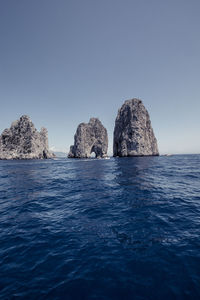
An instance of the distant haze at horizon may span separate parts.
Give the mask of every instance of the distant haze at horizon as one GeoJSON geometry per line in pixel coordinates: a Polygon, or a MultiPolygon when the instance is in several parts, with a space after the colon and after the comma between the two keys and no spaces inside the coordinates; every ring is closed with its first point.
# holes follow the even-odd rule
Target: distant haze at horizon
{"type": "Polygon", "coordinates": [[[78,124],[82,122],[88,122],[91,117],[98,117],[108,131],[109,139],[109,154],[112,154],[113,131],[117,112],[126,99],[140,98],[149,112],[155,135],[158,141],[159,150],[161,154],[168,153],[180,154],[187,153],[200,153],[200,124],[199,120],[200,106],[200,91],[199,87],[200,69],[200,42],[199,35],[200,21],[199,17],[200,9],[200,2],[196,0],[188,1],[173,0],[165,1],[156,0],[150,1],[145,0],[140,2],[130,0],[92,1],[38,0],[28,2],[24,0],[16,1],[12,0],[0,2],[0,35],[1,39],[0,56],[0,93],[1,105],[0,132],[10,126],[12,122],[24,114],[29,115],[36,128],[47,127],[49,134],[49,145],[52,150],[68,152],[78,124]]]}

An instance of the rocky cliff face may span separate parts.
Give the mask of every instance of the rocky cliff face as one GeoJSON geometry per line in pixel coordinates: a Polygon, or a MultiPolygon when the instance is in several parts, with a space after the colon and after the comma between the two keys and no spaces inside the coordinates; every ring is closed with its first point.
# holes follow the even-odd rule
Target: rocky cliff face
{"type": "Polygon", "coordinates": [[[5,129],[0,137],[0,159],[42,159],[51,158],[56,156],[50,152],[48,146],[48,134],[46,129],[42,128],[40,132],[37,131],[29,117],[24,114],[20,119],[12,123],[10,129],[5,129]]]}
{"type": "Polygon", "coordinates": [[[113,156],[118,156],[122,157],[131,156],[140,156],[159,155],[156,138],[155,138],[150,119],[148,112],[144,106],[141,100],[134,98],[126,101],[119,110],[117,117],[115,121],[114,138],[113,147],[113,156]]]}
{"type": "Polygon", "coordinates": [[[108,142],[107,130],[104,127],[98,118],[91,118],[89,122],[90,123],[81,123],[78,127],[76,133],[74,137],[74,145],[70,147],[70,151],[68,155],[68,157],[73,158],[88,158],[90,157],[92,152],[94,152],[97,158],[99,158],[107,156],[108,142]]]}

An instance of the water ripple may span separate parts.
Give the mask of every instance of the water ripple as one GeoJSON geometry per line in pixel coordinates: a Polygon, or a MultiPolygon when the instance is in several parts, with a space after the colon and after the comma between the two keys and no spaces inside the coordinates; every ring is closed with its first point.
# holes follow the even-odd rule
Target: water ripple
{"type": "Polygon", "coordinates": [[[200,184],[200,155],[180,155],[169,157],[155,157],[100,160],[93,159],[87,160],[62,159],[41,161],[0,161],[0,275],[0,299],[67,299],[72,300],[109,299],[200,299],[200,184]]]}

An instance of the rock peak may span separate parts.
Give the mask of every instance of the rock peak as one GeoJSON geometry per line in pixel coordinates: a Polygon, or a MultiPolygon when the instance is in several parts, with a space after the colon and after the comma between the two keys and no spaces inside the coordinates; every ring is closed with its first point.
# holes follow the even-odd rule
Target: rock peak
{"type": "Polygon", "coordinates": [[[27,121],[31,121],[30,117],[27,115],[23,115],[20,117],[20,121],[26,120],[27,121]]]}
{"type": "Polygon", "coordinates": [[[99,119],[97,118],[93,118],[95,117],[91,118],[90,117],[89,124],[101,123],[99,119]]]}
{"type": "Polygon", "coordinates": [[[74,143],[75,144],[70,147],[70,151],[68,155],[69,158],[88,158],[90,157],[92,152],[94,152],[97,158],[103,157],[107,156],[108,140],[107,131],[98,118],[90,118],[89,123],[82,123],[78,125],[76,133],[74,137],[74,143]]]}
{"type": "Polygon", "coordinates": [[[125,100],[124,104],[134,105],[139,104],[143,103],[142,102],[142,100],[137,98],[133,98],[131,99],[125,100]]]}
{"type": "Polygon", "coordinates": [[[113,147],[113,156],[140,156],[159,155],[156,138],[155,138],[150,119],[148,112],[140,99],[135,98],[128,100],[127,99],[119,110],[115,122],[114,136],[113,147]]]}

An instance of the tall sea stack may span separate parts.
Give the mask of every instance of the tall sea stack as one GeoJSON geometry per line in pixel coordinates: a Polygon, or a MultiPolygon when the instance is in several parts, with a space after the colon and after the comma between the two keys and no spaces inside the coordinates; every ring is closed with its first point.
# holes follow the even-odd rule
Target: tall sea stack
{"type": "Polygon", "coordinates": [[[49,151],[48,144],[48,136],[47,129],[43,128],[38,132],[35,127],[31,120],[27,115],[22,115],[19,120],[12,122],[10,129],[5,129],[0,137],[0,159],[45,159],[55,157],[55,155],[49,151]]]}
{"type": "Polygon", "coordinates": [[[144,106],[141,100],[134,98],[126,101],[119,110],[115,122],[114,134],[113,149],[113,156],[125,157],[130,156],[155,156],[159,155],[157,143],[151,124],[150,118],[148,112],[144,106]]]}
{"type": "Polygon", "coordinates": [[[108,142],[108,137],[106,128],[104,127],[98,118],[91,118],[89,122],[90,123],[81,123],[78,127],[76,133],[74,137],[74,143],[75,144],[70,147],[70,151],[68,155],[69,158],[87,158],[91,157],[91,153],[94,152],[97,158],[102,158],[107,156],[108,142]]]}

